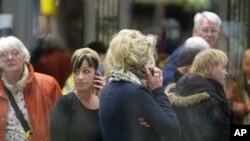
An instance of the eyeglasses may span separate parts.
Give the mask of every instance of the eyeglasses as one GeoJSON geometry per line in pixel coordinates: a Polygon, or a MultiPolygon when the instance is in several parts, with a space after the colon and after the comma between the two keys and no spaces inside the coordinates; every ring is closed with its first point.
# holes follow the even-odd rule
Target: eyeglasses
{"type": "Polygon", "coordinates": [[[14,50],[13,51],[0,53],[0,58],[3,59],[7,59],[11,54],[11,57],[16,58],[22,53],[18,52],[20,51],[14,50]]]}
{"type": "Polygon", "coordinates": [[[206,34],[210,34],[209,33],[213,35],[218,34],[220,32],[216,29],[206,28],[202,28],[204,29],[201,29],[202,33],[206,34]]]}

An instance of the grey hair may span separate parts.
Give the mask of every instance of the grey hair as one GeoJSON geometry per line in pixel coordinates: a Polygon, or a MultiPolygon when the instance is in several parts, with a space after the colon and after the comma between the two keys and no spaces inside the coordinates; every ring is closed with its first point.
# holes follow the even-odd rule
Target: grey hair
{"type": "Polygon", "coordinates": [[[207,43],[206,39],[205,41],[202,37],[197,36],[194,36],[190,37],[185,41],[183,46],[186,47],[194,48],[203,49],[208,48],[211,46],[207,43]]]}
{"type": "Polygon", "coordinates": [[[25,58],[24,57],[25,62],[29,62],[30,60],[30,54],[28,50],[23,43],[23,42],[16,37],[12,36],[8,36],[6,37],[1,37],[0,40],[0,53],[1,53],[10,49],[11,48],[15,48],[19,50],[24,54],[25,58]]]}
{"type": "Polygon", "coordinates": [[[198,29],[200,25],[200,21],[202,18],[206,18],[207,19],[211,22],[217,25],[218,30],[220,29],[222,22],[220,18],[216,13],[208,11],[202,11],[204,12],[199,12],[195,14],[194,19],[194,28],[197,29],[198,29]]]}

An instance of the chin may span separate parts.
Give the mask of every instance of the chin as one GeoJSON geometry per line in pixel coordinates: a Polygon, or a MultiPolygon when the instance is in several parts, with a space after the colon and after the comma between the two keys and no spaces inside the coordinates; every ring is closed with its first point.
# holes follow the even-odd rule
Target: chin
{"type": "Polygon", "coordinates": [[[20,68],[12,67],[10,68],[6,68],[5,71],[8,72],[15,72],[20,70],[20,68]]]}
{"type": "Polygon", "coordinates": [[[89,87],[83,86],[78,86],[75,88],[81,91],[86,91],[90,89],[89,87]]]}

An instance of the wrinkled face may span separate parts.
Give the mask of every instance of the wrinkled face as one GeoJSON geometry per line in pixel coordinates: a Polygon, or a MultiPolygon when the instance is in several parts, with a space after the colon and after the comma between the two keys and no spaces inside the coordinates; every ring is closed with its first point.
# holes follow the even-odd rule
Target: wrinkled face
{"type": "Polygon", "coordinates": [[[2,52],[0,54],[0,67],[3,68],[4,71],[8,73],[11,72],[15,72],[21,70],[23,70],[23,68],[25,61],[25,57],[23,53],[18,49],[14,47],[10,47],[10,49],[2,52]]]}
{"type": "Polygon", "coordinates": [[[215,67],[211,68],[211,77],[216,80],[221,84],[224,86],[226,83],[226,78],[228,74],[226,67],[226,65],[224,64],[220,64],[215,67]]]}
{"type": "Polygon", "coordinates": [[[86,60],[83,60],[83,61],[80,68],[73,73],[73,75],[75,86],[77,90],[82,91],[91,90],[93,86],[94,79],[95,73],[96,72],[94,68],[95,67],[89,67],[89,66],[86,60]]]}
{"type": "Polygon", "coordinates": [[[244,60],[243,61],[243,65],[242,63],[243,67],[243,72],[248,75],[250,75],[250,56],[245,56],[244,60]]]}
{"type": "Polygon", "coordinates": [[[202,37],[204,39],[208,42],[211,47],[213,47],[216,43],[219,37],[219,30],[216,24],[215,24],[211,22],[207,19],[206,18],[202,18],[200,21],[200,27],[197,28],[199,29],[194,29],[193,31],[193,35],[196,36],[202,37]]]}

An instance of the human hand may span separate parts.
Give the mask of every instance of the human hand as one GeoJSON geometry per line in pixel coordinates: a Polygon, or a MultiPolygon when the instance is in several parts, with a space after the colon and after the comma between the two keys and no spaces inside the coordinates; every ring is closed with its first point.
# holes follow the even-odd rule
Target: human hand
{"type": "Polygon", "coordinates": [[[105,84],[105,78],[99,74],[97,73],[94,78],[94,85],[93,86],[96,91],[97,94],[99,95],[105,84]]]}
{"type": "Polygon", "coordinates": [[[145,66],[145,68],[144,66],[147,77],[147,86],[151,89],[149,90],[153,90],[157,88],[162,87],[163,79],[163,77],[162,70],[156,67],[150,68],[145,66]]]}
{"type": "Polygon", "coordinates": [[[138,120],[141,126],[145,127],[146,128],[150,127],[150,126],[145,120],[143,117],[139,117],[138,120]]]}

